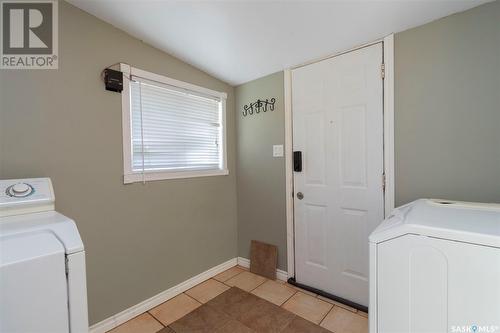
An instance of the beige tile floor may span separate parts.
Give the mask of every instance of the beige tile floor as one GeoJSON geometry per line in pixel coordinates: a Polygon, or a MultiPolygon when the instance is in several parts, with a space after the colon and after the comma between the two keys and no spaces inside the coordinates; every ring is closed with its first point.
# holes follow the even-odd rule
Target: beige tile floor
{"type": "Polygon", "coordinates": [[[347,306],[309,292],[279,280],[274,281],[254,274],[239,266],[235,266],[144,313],[108,332],[111,333],[155,333],[194,310],[203,304],[234,286],[244,290],[275,304],[301,317],[336,333],[368,333],[368,323],[367,314],[347,306]]]}

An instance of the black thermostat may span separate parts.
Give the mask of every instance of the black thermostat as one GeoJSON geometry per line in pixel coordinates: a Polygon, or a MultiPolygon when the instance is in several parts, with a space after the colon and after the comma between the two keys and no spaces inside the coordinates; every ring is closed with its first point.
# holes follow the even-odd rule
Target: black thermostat
{"type": "Polygon", "coordinates": [[[122,72],[110,69],[105,69],[104,74],[104,78],[105,86],[106,90],[117,92],[121,92],[123,89],[123,76],[122,72]]]}

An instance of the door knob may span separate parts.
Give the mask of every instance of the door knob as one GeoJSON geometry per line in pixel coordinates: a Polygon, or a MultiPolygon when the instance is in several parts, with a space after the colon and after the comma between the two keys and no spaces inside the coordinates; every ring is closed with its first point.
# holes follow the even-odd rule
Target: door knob
{"type": "Polygon", "coordinates": [[[297,198],[300,200],[301,200],[305,197],[304,196],[302,192],[298,192],[297,194],[297,198]]]}

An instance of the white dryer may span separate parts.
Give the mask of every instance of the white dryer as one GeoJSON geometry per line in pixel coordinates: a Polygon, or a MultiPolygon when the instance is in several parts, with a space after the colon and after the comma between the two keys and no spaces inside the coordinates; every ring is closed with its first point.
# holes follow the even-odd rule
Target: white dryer
{"type": "Polygon", "coordinates": [[[421,199],[396,209],[370,236],[370,301],[369,312],[371,333],[397,333],[500,332],[500,205],[471,203],[421,199]]]}
{"type": "Polygon", "coordinates": [[[79,333],[88,332],[87,301],[84,247],[74,221],[54,211],[54,194],[50,178],[38,178],[35,179],[0,180],[0,332],[11,333],[79,333]]]}

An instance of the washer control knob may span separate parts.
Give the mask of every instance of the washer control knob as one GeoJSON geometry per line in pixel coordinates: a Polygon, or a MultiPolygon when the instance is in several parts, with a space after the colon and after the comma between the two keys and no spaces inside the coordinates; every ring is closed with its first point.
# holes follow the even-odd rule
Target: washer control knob
{"type": "Polygon", "coordinates": [[[24,197],[28,196],[33,193],[34,190],[32,186],[28,184],[24,183],[17,183],[7,188],[7,194],[13,197],[24,197]]]}
{"type": "Polygon", "coordinates": [[[19,183],[14,185],[13,184],[12,190],[14,193],[23,194],[24,194],[30,190],[30,186],[25,183],[19,183]]]}

